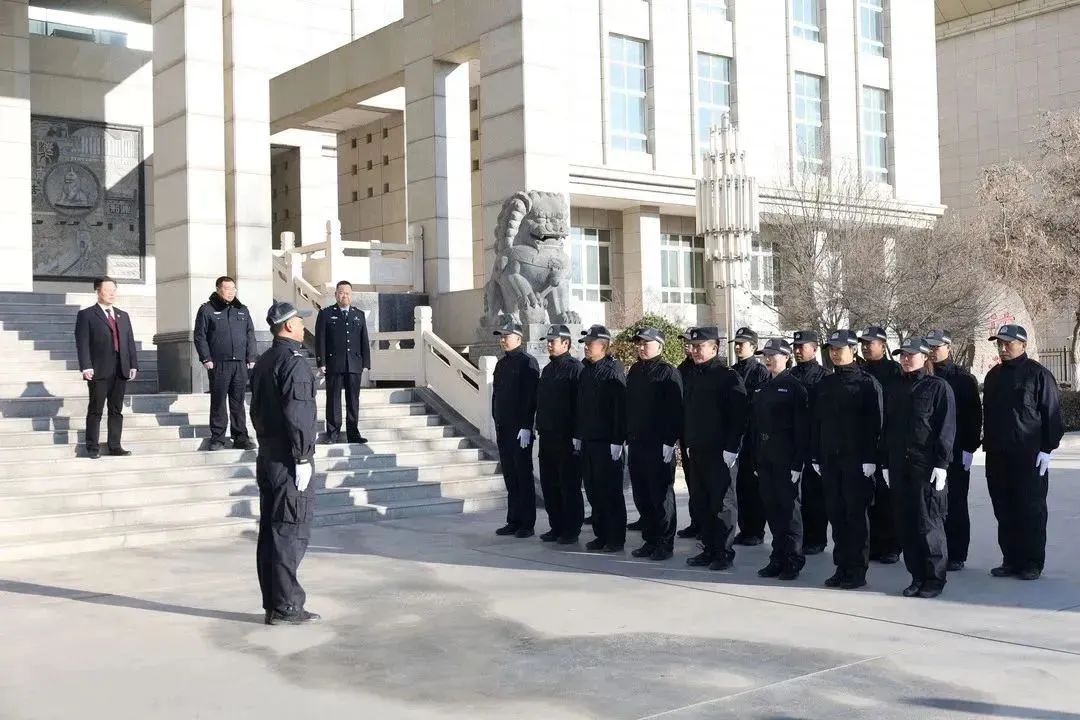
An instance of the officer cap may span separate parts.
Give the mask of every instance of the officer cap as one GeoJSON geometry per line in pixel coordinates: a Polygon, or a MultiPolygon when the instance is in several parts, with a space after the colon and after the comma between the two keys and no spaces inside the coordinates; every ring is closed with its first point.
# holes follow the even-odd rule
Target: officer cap
{"type": "Polygon", "coordinates": [[[782,338],[771,338],[766,341],[764,346],[754,354],[759,355],[779,355],[790,356],[792,353],[792,347],[787,341],[782,338]]]}
{"type": "Polygon", "coordinates": [[[301,311],[296,309],[292,304],[285,302],[275,302],[270,307],[267,314],[266,319],[267,324],[271,327],[281,324],[294,317],[299,317],[303,318],[311,315],[311,311],[301,311]]]}
{"type": "Polygon", "coordinates": [[[501,336],[515,334],[523,337],[523,331],[521,325],[510,320],[508,320],[499,328],[494,331],[492,335],[501,336]]]}
{"type": "Polygon", "coordinates": [[[719,329],[714,326],[704,326],[691,328],[687,334],[687,342],[695,344],[711,341],[718,341],[720,336],[719,329]]]}
{"type": "Polygon", "coordinates": [[[847,329],[838,329],[832,331],[828,336],[826,344],[832,347],[853,347],[858,345],[859,338],[854,331],[847,329]]]}
{"type": "Polygon", "coordinates": [[[561,339],[569,341],[571,338],[571,334],[569,328],[564,324],[557,324],[549,326],[545,338],[547,340],[556,340],[561,339]]]}
{"type": "Polygon", "coordinates": [[[924,338],[920,337],[913,337],[905,340],[899,348],[893,351],[892,355],[907,354],[914,354],[918,353],[929,354],[931,348],[924,338]]]}
{"type": "Polygon", "coordinates": [[[656,328],[650,327],[642,327],[635,330],[634,340],[656,341],[660,343],[665,343],[665,338],[663,332],[656,328]]]}
{"type": "Polygon", "coordinates": [[[696,328],[692,327],[688,327],[686,331],[678,336],[680,340],[685,343],[689,343],[691,339],[691,335],[696,328]]]}
{"type": "Polygon", "coordinates": [[[1010,324],[1001,326],[996,334],[988,339],[991,341],[1001,340],[1006,341],[1014,341],[1028,342],[1028,336],[1025,328],[1019,325],[1010,324]]]}
{"type": "Polygon", "coordinates": [[[883,328],[879,326],[869,326],[864,332],[858,335],[858,340],[880,340],[887,343],[888,338],[887,334],[883,328]]]}
{"type": "Polygon", "coordinates": [[[792,345],[797,346],[808,343],[820,344],[820,339],[818,333],[813,330],[803,330],[794,332],[792,345]]]}
{"type": "Polygon", "coordinates": [[[930,331],[925,338],[926,344],[932,347],[952,344],[951,332],[943,329],[936,329],[930,331]]]}
{"type": "Polygon", "coordinates": [[[579,340],[580,344],[598,340],[602,340],[611,341],[612,337],[608,329],[602,325],[591,325],[588,330],[582,331],[582,336],[579,340]]]}
{"type": "Polygon", "coordinates": [[[741,327],[735,332],[734,342],[748,342],[752,344],[757,345],[759,341],[759,338],[757,333],[749,327],[741,327]]]}

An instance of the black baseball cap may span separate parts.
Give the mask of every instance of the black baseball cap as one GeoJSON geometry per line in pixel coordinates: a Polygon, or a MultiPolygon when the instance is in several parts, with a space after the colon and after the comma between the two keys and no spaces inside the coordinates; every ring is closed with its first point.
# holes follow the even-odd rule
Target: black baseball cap
{"type": "Polygon", "coordinates": [[[295,308],[291,303],[283,302],[275,302],[270,307],[267,314],[266,319],[267,324],[272,327],[285,322],[294,317],[299,317],[303,318],[312,315],[311,311],[301,311],[295,308]]]}
{"type": "Polygon", "coordinates": [[[752,344],[757,345],[758,341],[759,341],[758,334],[749,327],[741,327],[736,332],[733,342],[749,342],[752,344]]]}
{"type": "Polygon", "coordinates": [[[803,330],[794,332],[792,344],[794,346],[801,345],[807,343],[813,343],[820,344],[820,339],[818,333],[812,330],[803,330]]]}
{"type": "Polygon", "coordinates": [[[765,343],[763,347],[754,354],[759,355],[778,355],[790,356],[792,353],[792,347],[784,338],[769,338],[765,343]]]}
{"type": "Polygon", "coordinates": [[[518,323],[512,321],[508,321],[499,328],[494,331],[492,335],[501,336],[515,334],[521,336],[523,336],[522,326],[518,323]]]}
{"type": "Polygon", "coordinates": [[[564,324],[557,324],[549,326],[545,338],[547,340],[563,339],[568,341],[571,340],[571,334],[569,328],[564,324]]]}
{"type": "Polygon", "coordinates": [[[582,331],[582,336],[579,340],[580,343],[584,343],[599,340],[604,340],[611,341],[612,337],[608,329],[602,325],[591,325],[588,330],[582,331]]]}
{"type": "Polygon", "coordinates": [[[930,331],[925,337],[926,344],[932,347],[952,344],[951,332],[943,329],[936,329],[930,331]]]}
{"type": "Polygon", "coordinates": [[[854,331],[847,329],[837,329],[829,333],[826,344],[832,347],[853,347],[858,345],[859,339],[858,335],[854,331]]]}
{"type": "Polygon", "coordinates": [[[718,341],[720,336],[719,329],[715,326],[704,326],[700,327],[695,327],[690,329],[687,336],[687,342],[695,344],[702,343],[708,341],[718,341]]]}
{"type": "Polygon", "coordinates": [[[858,340],[879,340],[887,343],[888,337],[886,331],[881,326],[869,326],[864,332],[858,335],[858,340]]]}
{"type": "Polygon", "coordinates": [[[999,329],[997,333],[989,338],[990,341],[1002,340],[1005,341],[1014,341],[1028,342],[1028,336],[1025,328],[1019,325],[1010,324],[1008,325],[1002,325],[999,329]]]}
{"type": "Polygon", "coordinates": [[[644,327],[636,329],[634,336],[634,340],[656,341],[662,343],[666,342],[663,332],[657,328],[649,327],[644,327]]]}
{"type": "Polygon", "coordinates": [[[924,338],[920,337],[912,337],[904,341],[899,348],[893,351],[892,355],[907,354],[914,354],[919,353],[930,354],[930,347],[924,338]]]}

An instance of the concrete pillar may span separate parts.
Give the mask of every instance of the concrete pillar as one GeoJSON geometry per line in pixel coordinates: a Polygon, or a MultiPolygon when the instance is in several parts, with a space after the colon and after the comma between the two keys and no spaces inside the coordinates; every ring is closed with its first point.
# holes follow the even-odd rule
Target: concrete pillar
{"type": "Polygon", "coordinates": [[[154,31],[154,122],[155,156],[153,181],[155,202],[154,225],[157,272],[157,336],[160,389],[182,392],[203,391],[207,381],[191,342],[195,311],[214,289],[214,281],[226,268],[226,203],[222,0],[151,0],[151,14],[154,31]]]}
{"type": "Polygon", "coordinates": [[[626,311],[636,317],[657,306],[662,299],[660,211],[656,206],[638,206],[623,211],[622,249],[624,294],[626,311]]]}
{"type": "Polygon", "coordinates": [[[28,29],[28,0],[0,0],[0,258],[0,290],[15,291],[31,291],[33,278],[31,190],[30,159],[30,79],[28,29]]]}
{"type": "Polygon", "coordinates": [[[327,221],[339,221],[337,186],[337,157],[329,154],[323,148],[336,146],[336,136],[322,133],[296,131],[299,139],[300,185],[300,207],[301,239],[306,243],[319,243],[325,236],[327,221]]]}

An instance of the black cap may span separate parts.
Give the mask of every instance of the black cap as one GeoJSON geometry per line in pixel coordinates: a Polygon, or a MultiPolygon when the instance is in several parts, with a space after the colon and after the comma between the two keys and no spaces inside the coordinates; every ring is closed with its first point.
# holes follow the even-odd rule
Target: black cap
{"type": "Polygon", "coordinates": [[[763,347],[754,354],[759,355],[778,355],[790,356],[792,353],[792,347],[787,341],[782,338],[769,338],[765,343],[763,347]]]}
{"type": "Polygon", "coordinates": [[[612,337],[608,329],[602,325],[591,325],[588,330],[582,331],[582,336],[579,340],[580,344],[598,340],[612,341],[612,337]]]}
{"type": "Polygon", "coordinates": [[[792,345],[796,346],[807,343],[813,343],[820,344],[820,339],[818,333],[813,330],[803,330],[794,332],[792,345]]]}
{"type": "Polygon", "coordinates": [[[930,354],[930,347],[924,338],[920,337],[912,337],[904,341],[898,349],[893,351],[892,355],[921,353],[926,354],[930,354]]]}
{"type": "Polygon", "coordinates": [[[854,331],[847,329],[838,329],[829,333],[826,344],[832,347],[853,347],[858,345],[859,339],[858,335],[854,331]]]}
{"type": "Polygon", "coordinates": [[[989,338],[990,341],[1002,340],[1007,341],[1017,341],[1028,342],[1028,336],[1025,328],[1019,325],[1010,324],[1001,326],[995,335],[989,338]]]}
{"type": "Polygon", "coordinates": [[[879,326],[869,326],[864,332],[858,335],[858,340],[879,340],[887,343],[888,338],[887,334],[883,328],[879,326]]]}
{"type": "Polygon", "coordinates": [[[266,319],[267,324],[272,327],[282,323],[294,317],[299,317],[303,318],[311,315],[311,311],[298,311],[292,304],[285,302],[275,302],[270,307],[267,314],[266,319]]]}
{"type": "Polygon", "coordinates": [[[550,325],[545,336],[546,340],[550,340],[563,339],[568,341],[571,340],[571,334],[569,328],[563,324],[550,325]]]}
{"type": "Polygon", "coordinates": [[[686,331],[678,336],[680,340],[685,343],[689,343],[691,339],[691,335],[696,328],[692,327],[688,327],[686,331]]]}
{"type": "Polygon", "coordinates": [[[748,327],[741,327],[735,332],[734,342],[749,342],[752,344],[757,345],[759,340],[757,333],[748,327]]]}
{"type": "Polygon", "coordinates": [[[662,343],[666,342],[663,332],[656,328],[650,327],[644,327],[636,329],[634,336],[634,340],[656,341],[662,343]]]}
{"type": "Polygon", "coordinates": [[[499,328],[494,331],[492,335],[501,336],[515,334],[523,337],[522,325],[516,323],[511,320],[506,322],[499,328]]]}
{"type": "Polygon", "coordinates": [[[694,344],[701,343],[708,341],[718,341],[720,336],[719,329],[715,326],[703,326],[699,327],[690,328],[688,335],[687,341],[694,344]]]}
{"type": "Polygon", "coordinates": [[[951,332],[943,329],[936,329],[930,331],[925,338],[926,344],[932,347],[952,344],[951,332]]]}

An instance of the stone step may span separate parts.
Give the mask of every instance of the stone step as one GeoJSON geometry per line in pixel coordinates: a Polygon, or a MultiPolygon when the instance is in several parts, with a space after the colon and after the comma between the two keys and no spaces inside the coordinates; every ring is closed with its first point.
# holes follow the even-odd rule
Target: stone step
{"type": "Polygon", "coordinates": [[[505,510],[507,506],[507,496],[504,488],[503,490],[495,490],[482,494],[462,498],[463,502],[462,513],[478,513],[499,510],[505,510]]]}
{"type": "MultiPolygon", "coordinates": [[[[73,350],[70,358],[60,359],[49,353],[22,353],[16,351],[2,353],[8,364],[0,368],[0,382],[10,382],[27,379],[45,381],[60,377],[65,378],[81,378],[79,362],[73,350]]],[[[139,375],[156,375],[157,371],[156,353],[144,358],[140,352],[139,363],[139,375]]]]}
{"type": "MultiPolygon", "coordinates": [[[[70,380],[57,380],[45,382],[37,380],[18,382],[6,382],[0,381],[0,404],[5,400],[26,399],[41,399],[50,402],[69,396],[76,396],[82,391],[85,405],[86,400],[87,386],[86,382],[74,374],[70,380]]],[[[129,381],[127,386],[128,390],[134,393],[154,393],[158,387],[158,378],[154,376],[149,378],[138,377],[133,381],[129,381]]]]}
{"type": "MultiPolygon", "coordinates": [[[[9,291],[0,291],[0,307],[12,304],[32,304],[37,306],[70,305],[80,307],[86,307],[97,302],[96,294],[92,292],[64,293],[48,293],[9,291]]],[[[120,309],[136,308],[156,308],[156,296],[119,293],[117,305],[120,309]]]]}
{"type": "Polygon", "coordinates": [[[389,520],[400,519],[425,515],[448,514],[458,514],[464,511],[464,500],[456,498],[440,498],[413,500],[403,500],[369,505],[381,518],[389,520]]]}
{"type": "MultiPolygon", "coordinates": [[[[18,302],[0,302],[0,318],[7,319],[26,317],[43,318],[69,318],[74,319],[79,311],[91,305],[73,304],[18,302]]],[[[127,313],[134,318],[143,318],[156,321],[156,306],[132,305],[124,304],[116,304],[117,308],[127,313]]]]}
{"type": "MultiPolygon", "coordinates": [[[[83,415],[66,416],[12,417],[0,418],[0,439],[12,434],[32,433],[45,434],[56,432],[77,432],[85,430],[85,400],[83,400],[83,415]]],[[[148,412],[132,412],[125,408],[124,423],[125,438],[132,428],[148,428],[193,426],[193,420],[207,420],[208,411],[195,413],[167,412],[156,413],[148,412]]],[[[380,429],[415,428],[440,426],[445,423],[440,416],[433,414],[420,414],[374,418],[364,417],[363,410],[357,426],[366,437],[368,432],[380,429]]]]}
{"type": "MultiPolygon", "coordinates": [[[[4,327],[0,324],[0,344],[10,347],[14,343],[20,344],[33,343],[35,348],[39,348],[39,343],[55,343],[59,345],[66,343],[68,347],[74,347],[74,325],[52,325],[48,324],[37,327],[26,327],[18,328],[10,326],[4,327]]],[[[154,329],[135,327],[134,333],[137,349],[148,349],[154,347],[153,342],[154,329]]]]}
{"type": "MultiPolygon", "coordinates": [[[[37,353],[46,352],[69,352],[72,358],[76,357],[73,328],[65,335],[47,340],[20,339],[19,334],[0,332],[0,348],[4,353],[28,351],[37,353]]],[[[143,338],[141,342],[137,336],[136,341],[138,356],[141,360],[145,353],[153,353],[156,357],[156,347],[152,341],[152,337],[143,338]]]]}
{"type": "MultiPolygon", "coordinates": [[[[32,343],[19,342],[16,346],[9,349],[5,348],[4,356],[18,360],[39,361],[46,355],[49,362],[62,362],[77,361],[78,356],[73,342],[69,342],[56,349],[36,349],[32,343]]],[[[138,350],[137,355],[141,367],[144,362],[157,363],[157,351],[153,346],[149,349],[138,350]]]]}

